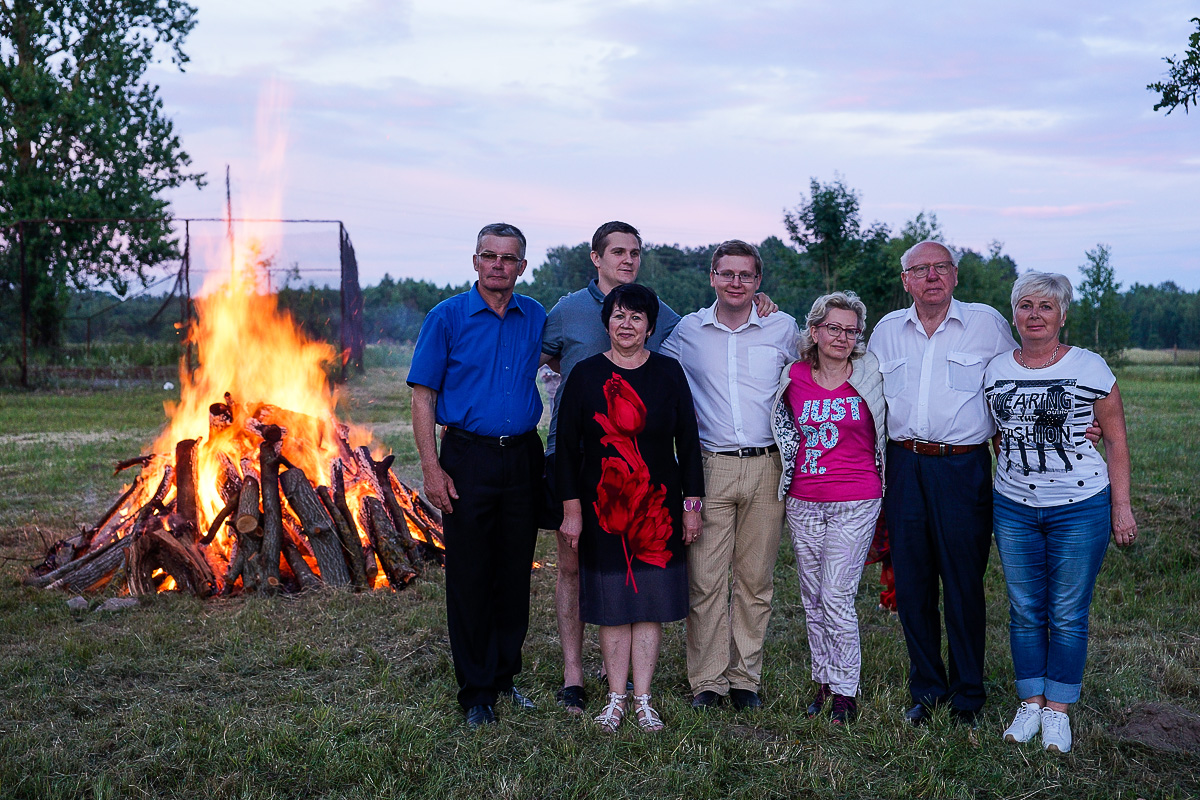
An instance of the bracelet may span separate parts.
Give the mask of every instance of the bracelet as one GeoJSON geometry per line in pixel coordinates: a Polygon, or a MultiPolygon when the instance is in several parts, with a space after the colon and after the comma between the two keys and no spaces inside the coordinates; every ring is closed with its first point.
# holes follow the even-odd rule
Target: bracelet
{"type": "Polygon", "coordinates": [[[684,511],[690,512],[694,511],[698,512],[702,510],[703,506],[703,500],[699,499],[693,500],[685,499],[683,505],[684,511]]]}

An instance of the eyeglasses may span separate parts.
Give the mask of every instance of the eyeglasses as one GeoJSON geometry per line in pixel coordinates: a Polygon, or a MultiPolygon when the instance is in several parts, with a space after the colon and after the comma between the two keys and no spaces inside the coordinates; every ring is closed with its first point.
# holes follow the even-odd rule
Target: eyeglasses
{"type": "Polygon", "coordinates": [[[927,264],[915,265],[902,271],[906,274],[910,274],[917,278],[927,278],[931,268],[940,276],[946,275],[955,265],[951,262],[939,262],[932,264],[927,264]]]}
{"type": "Polygon", "coordinates": [[[519,257],[511,254],[499,254],[489,251],[484,251],[474,255],[484,264],[487,265],[492,265],[499,261],[503,266],[508,267],[517,265],[523,260],[519,257]]]}
{"type": "Polygon", "coordinates": [[[856,340],[862,333],[864,329],[858,328],[846,328],[834,323],[826,323],[813,326],[815,328],[825,328],[828,335],[834,339],[838,339],[844,336],[849,339],[856,340]]]}
{"type": "Polygon", "coordinates": [[[754,273],[743,272],[717,271],[713,270],[712,274],[716,276],[720,281],[727,283],[732,283],[735,279],[739,280],[741,284],[748,284],[758,280],[760,276],[754,273]]]}

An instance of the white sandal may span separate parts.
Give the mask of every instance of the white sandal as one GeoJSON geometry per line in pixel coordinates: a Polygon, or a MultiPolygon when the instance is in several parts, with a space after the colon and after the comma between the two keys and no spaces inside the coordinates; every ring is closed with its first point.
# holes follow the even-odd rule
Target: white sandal
{"type": "Polygon", "coordinates": [[[625,715],[625,705],[628,695],[609,692],[607,696],[607,702],[600,714],[593,719],[605,732],[615,733],[619,727],[625,715]]]}
{"type": "Polygon", "coordinates": [[[656,711],[650,704],[651,694],[647,693],[642,695],[634,695],[635,711],[639,727],[644,731],[651,732],[658,732],[663,730],[665,726],[661,718],[656,711]]]}

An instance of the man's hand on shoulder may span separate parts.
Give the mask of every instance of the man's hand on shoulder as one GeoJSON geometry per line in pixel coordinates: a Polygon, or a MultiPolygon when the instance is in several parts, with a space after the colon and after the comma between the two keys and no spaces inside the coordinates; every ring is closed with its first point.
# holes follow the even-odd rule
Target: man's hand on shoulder
{"type": "Polygon", "coordinates": [[[757,313],[759,317],[766,317],[779,310],[777,304],[773,302],[769,296],[762,292],[759,292],[754,295],[754,299],[757,313]]]}

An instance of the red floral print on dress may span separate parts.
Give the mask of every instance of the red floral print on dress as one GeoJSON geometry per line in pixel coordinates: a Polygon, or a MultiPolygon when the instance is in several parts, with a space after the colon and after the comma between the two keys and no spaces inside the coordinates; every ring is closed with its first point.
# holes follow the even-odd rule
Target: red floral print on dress
{"type": "Polygon", "coordinates": [[[645,428],[646,408],[640,397],[626,381],[618,374],[614,373],[610,379],[606,381],[603,389],[606,399],[608,415],[596,413],[595,418],[606,434],[600,443],[614,446],[618,452],[635,470],[646,466],[637,447],[635,437],[645,428]]]}
{"type": "Polygon", "coordinates": [[[602,443],[612,445],[620,456],[603,458],[601,465],[601,476],[597,486],[597,499],[593,505],[600,525],[606,532],[621,537],[627,566],[626,584],[637,590],[632,569],[632,559],[636,558],[652,566],[665,567],[673,555],[666,547],[673,528],[671,517],[665,506],[666,491],[664,486],[652,486],[649,470],[641,456],[634,437],[645,428],[646,406],[629,384],[618,374],[614,373],[604,386],[608,414],[597,413],[594,418],[605,432],[602,443]]]}

